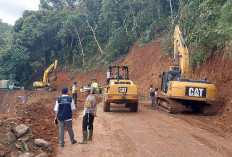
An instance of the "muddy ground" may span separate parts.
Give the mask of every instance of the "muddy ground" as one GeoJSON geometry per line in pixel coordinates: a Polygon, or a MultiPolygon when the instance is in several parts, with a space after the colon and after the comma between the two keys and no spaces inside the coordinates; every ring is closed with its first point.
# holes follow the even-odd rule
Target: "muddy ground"
{"type": "MultiPolygon", "coordinates": [[[[214,157],[225,156],[231,156],[232,150],[232,145],[231,143],[232,137],[230,132],[226,132],[216,126],[205,121],[198,120],[206,118],[200,115],[191,115],[187,114],[183,115],[179,114],[179,115],[168,114],[159,110],[155,110],[150,107],[149,102],[144,101],[140,101],[138,113],[132,113],[122,105],[113,104],[111,108],[112,112],[107,113],[103,111],[103,104],[100,102],[98,109],[98,116],[95,120],[94,125],[94,134],[93,141],[85,145],[75,144],[77,145],[71,145],[67,133],[65,140],[67,144],[64,148],[58,148],[58,157],[79,156],[124,156],[129,156],[133,157],[138,156],[153,156],[176,157],[185,157],[210,156],[214,157]]],[[[82,138],[81,129],[81,125],[82,115],[79,115],[74,125],[75,138],[79,140],[82,138]]]]}

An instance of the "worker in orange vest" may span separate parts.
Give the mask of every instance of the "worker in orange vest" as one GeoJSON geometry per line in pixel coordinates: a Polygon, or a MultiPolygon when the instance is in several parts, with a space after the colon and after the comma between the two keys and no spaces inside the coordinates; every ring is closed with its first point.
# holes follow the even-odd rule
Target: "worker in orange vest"
{"type": "Polygon", "coordinates": [[[151,97],[151,106],[154,107],[155,107],[155,101],[156,97],[155,97],[157,94],[156,90],[158,90],[156,87],[154,90],[152,85],[150,85],[149,93],[151,97]]]}

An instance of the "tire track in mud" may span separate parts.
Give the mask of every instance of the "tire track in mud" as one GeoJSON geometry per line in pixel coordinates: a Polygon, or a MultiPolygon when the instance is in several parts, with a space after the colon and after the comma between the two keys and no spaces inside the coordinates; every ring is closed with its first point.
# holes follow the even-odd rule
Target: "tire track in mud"
{"type": "MultiPolygon", "coordinates": [[[[191,119],[195,122],[193,123],[191,123],[190,127],[183,127],[178,131],[184,132],[188,132],[189,134],[190,135],[203,144],[210,148],[215,150],[220,153],[224,155],[222,156],[230,156],[232,150],[230,146],[231,146],[230,142],[229,142],[230,140],[223,141],[226,139],[223,137],[222,137],[217,133],[215,133],[215,130],[218,128],[214,128],[214,131],[212,132],[209,131],[209,128],[201,128],[197,125],[195,124],[198,124],[196,119],[191,119]],[[210,135],[205,137],[207,137],[206,139],[204,136],[204,135],[210,135]],[[216,144],[220,142],[222,143],[218,144],[216,144]],[[227,144],[223,143],[226,142],[227,144]],[[193,128],[194,126],[194,130],[193,128]]],[[[170,116],[170,119],[173,118],[177,120],[177,121],[182,120],[180,121],[184,120],[184,121],[186,120],[181,118],[186,115],[173,115],[165,113],[163,113],[168,115],[166,116],[170,116]]],[[[168,125],[165,126],[176,128],[179,126],[176,126],[171,123],[168,125]]],[[[165,123],[163,119],[162,121],[162,125],[168,124],[168,122],[165,123]]],[[[210,124],[207,125],[212,129],[212,125],[210,124]]],[[[227,137],[227,138],[231,139],[231,136],[227,137]]],[[[158,123],[161,121],[157,121],[158,123]]],[[[179,123],[174,123],[177,124],[179,123]]],[[[202,123],[201,121],[200,123],[202,123]]]]}

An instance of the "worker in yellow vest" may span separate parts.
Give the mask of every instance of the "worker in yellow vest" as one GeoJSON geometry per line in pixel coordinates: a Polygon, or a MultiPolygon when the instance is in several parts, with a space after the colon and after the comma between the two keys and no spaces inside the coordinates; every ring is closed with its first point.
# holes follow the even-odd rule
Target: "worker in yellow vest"
{"type": "Polygon", "coordinates": [[[75,105],[77,102],[77,88],[78,90],[77,82],[73,82],[75,83],[70,87],[70,90],[72,91],[72,95],[75,105]]]}

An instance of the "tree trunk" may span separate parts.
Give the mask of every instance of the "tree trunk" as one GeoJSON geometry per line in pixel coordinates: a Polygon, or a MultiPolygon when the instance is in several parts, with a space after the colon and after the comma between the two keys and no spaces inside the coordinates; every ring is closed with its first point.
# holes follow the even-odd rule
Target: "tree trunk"
{"type": "Polygon", "coordinates": [[[73,46],[73,33],[71,36],[71,49],[73,46]]]}
{"type": "Polygon", "coordinates": [[[82,57],[83,64],[83,68],[85,65],[85,58],[84,60],[85,55],[84,52],[82,42],[80,38],[80,36],[77,28],[75,26],[75,31],[77,35],[79,42],[79,44],[81,48],[82,55],[83,59],[82,57]]]}
{"type": "Polygon", "coordinates": [[[173,13],[172,2],[173,1],[169,0],[170,4],[171,16],[171,20],[172,26],[174,24],[173,13]]]}
{"type": "Polygon", "coordinates": [[[97,25],[94,21],[95,25],[95,28],[92,27],[89,23],[87,16],[86,17],[86,21],[88,25],[88,28],[89,26],[93,34],[94,39],[101,53],[101,54],[105,54],[104,53],[96,37],[96,36],[95,32],[97,28],[97,25]]]}
{"type": "Polygon", "coordinates": [[[157,12],[160,20],[161,17],[161,6],[162,8],[160,0],[157,0],[156,5],[157,12]]]}
{"type": "Polygon", "coordinates": [[[128,36],[128,31],[127,27],[126,20],[125,18],[122,18],[123,20],[124,27],[127,34],[128,36]]]}
{"type": "Polygon", "coordinates": [[[136,33],[137,31],[136,32],[137,24],[137,19],[135,15],[133,13],[133,24],[134,22],[133,27],[133,29],[136,33]]]}

